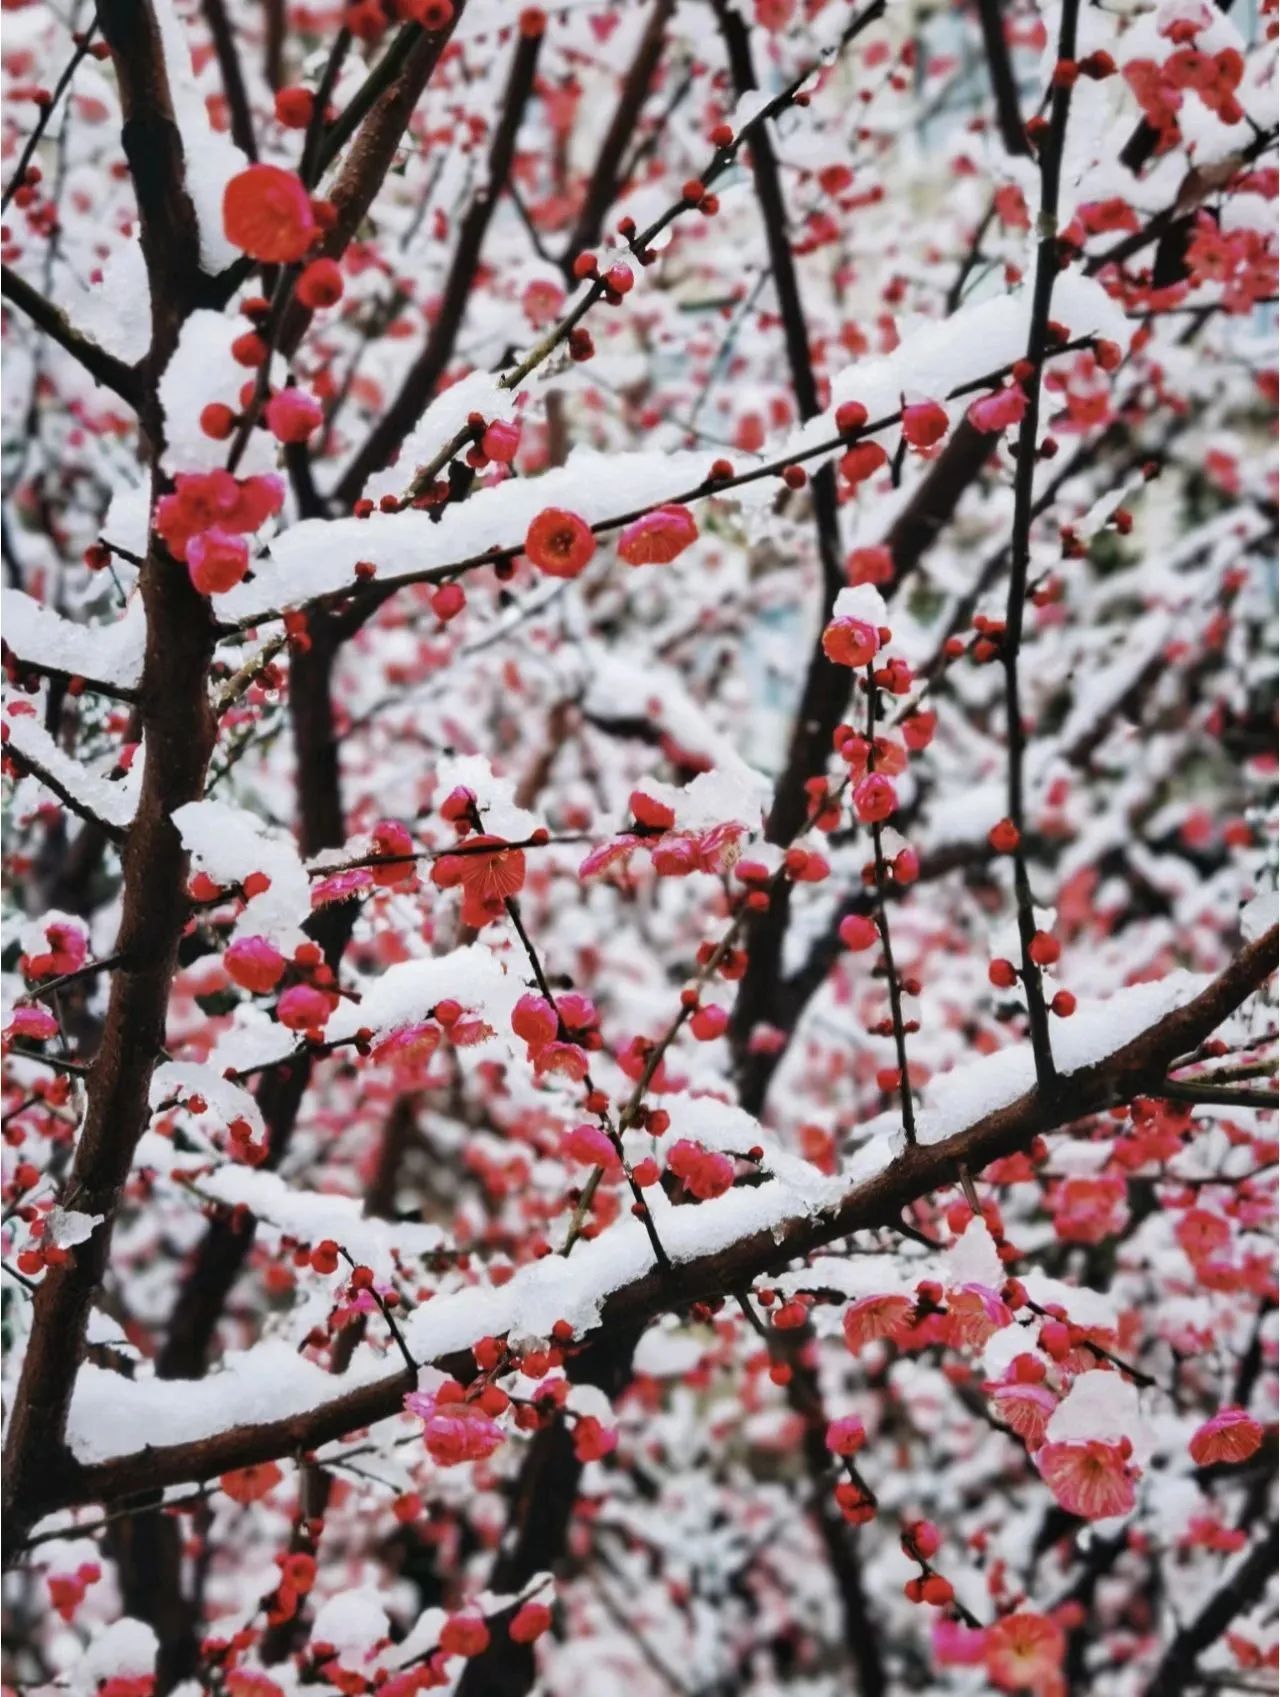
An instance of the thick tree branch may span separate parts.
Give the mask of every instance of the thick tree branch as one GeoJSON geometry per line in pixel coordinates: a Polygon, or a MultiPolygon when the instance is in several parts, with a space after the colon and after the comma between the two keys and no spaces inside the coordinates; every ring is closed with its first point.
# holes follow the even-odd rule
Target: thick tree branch
{"type": "MultiPolygon", "coordinates": [[[[151,287],[152,339],[147,364],[154,380],[164,368],[177,342],[179,330],[188,313],[205,298],[209,281],[201,271],[198,220],[184,182],[186,165],[181,136],[174,117],[162,40],[149,0],[97,0],[98,24],[111,51],[124,117],[121,136],[138,206],[140,243],[151,287]]],[[[152,404],[145,422],[155,444],[161,431],[157,407],[152,404]]]]}
{"type": "Polygon", "coordinates": [[[139,708],[146,749],[140,800],[124,853],[123,913],[116,946],[130,964],[113,976],[101,1043],[89,1081],[87,1108],[66,1190],[65,1204],[105,1218],[65,1265],[48,1270],[36,1295],[32,1331],[14,1401],[5,1449],[5,1538],[21,1537],[53,1481],[92,1298],[104,1275],[116,1208],[131,1166],[134,1148],[149,1118],[149,1081],[163,1041],[170,986],[188,910],[185,888],[186,857],[171,815],[176,808],[199,797],[215,731],[204,684],[213,641],[208,605],[158,545],[142,568],[141,585],[149,625],[139,708]]]}
{"type": "MultiPolygon", "coordinates": [[[[146,752],[139,802],[123,856],[123,903],[117,946],[130,963],[113,977],[101,1042],[87,1089],[87,1106],[64,1196],[65,1205],[103,1216],[103,1222],[63,1265],[48,1269],[35,1298],[31,1334],[14,1398],[4,1453],[5,1549],[25,1534],[55,1476],[92,1299],[106,1268],[115,1216],[138,1139],[148,1122],[150,1078],[163,1044],[170,988],[189,911],[185,888],[186,855],[172,817],[174,810],[200,796],[216,730],[205,687],[214,636],[209,604],[154,540],[138,579],[148,627],[137,717],[146,752]]],[[[124,114],[123,140],[139,206],[140,238],[151,289],[152,337],[146,368],[155,373],[166,365],[184,319],[197,298],[199,241],[195,215],[184,186],[182,145],[173,116],[158,26],[148,0],[99,0],[98,21],[114,58],[124,114]]],[[[150,386],[142,406],[157,442],[160,410],[150,386]]]]}
{"type": "MultiPolygon", "coordinates": [[[[752,1233],[720,1249],[675,1264],[667,1273],[655,1268],[608,1296],[599,1327],[585,1342],[642,1327],[659,1314],[748,1287],[755,1278],[852,1233],[895,1224],[917,1199],[1028,1145],[1032,1139],[1144,1093],[1157,1092],[1169,1064],[1201,1043],[1276,970],[1278,931],[1274,927],[1247,947],[1201,992],[1106,1058],[1061,1078],[1051,1101],[1035,1089],[939,1142],[915,1145],[873,1178],[854,1187],[838,1205],[818,1215],[800,1214],[781,1226],[752,1233]]],[[[193,1442],[156,1447],[85,1466],[67,1457],[49,1477],[39,1503],[42,1512],[91,1501],[113,1501],[144,1490],[211,1477],[229,1469],[308,1450],[397,1412],[412,1379],[403,1369],[295,1416],[221,1432],[193,1442]]],[[[469,1350],[434,1363],[468,1377],[473,1369],[469,1350]]]]}

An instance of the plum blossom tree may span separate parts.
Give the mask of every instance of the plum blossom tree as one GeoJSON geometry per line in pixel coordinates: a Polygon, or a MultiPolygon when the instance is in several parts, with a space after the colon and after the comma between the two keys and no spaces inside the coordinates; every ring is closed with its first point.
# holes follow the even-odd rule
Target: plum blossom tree
{"type": "Polygon", "coordinates": [[[1275,5],[1205,0],[561,0],[6,0],[3,57],[5,868],[3,971],[4,1690],[129,1697],[614,1691],[705,1697],[986,1691],[1155,1697],[1275,1687],[1276,1391],[1275,5]]]}

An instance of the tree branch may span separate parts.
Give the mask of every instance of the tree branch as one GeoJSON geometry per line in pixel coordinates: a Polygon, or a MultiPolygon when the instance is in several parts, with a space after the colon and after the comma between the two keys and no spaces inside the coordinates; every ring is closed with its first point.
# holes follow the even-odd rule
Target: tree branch
{"type": "Polygon", "coordinates": [[[510,174],[518,132],[532,89],[543,36],[520,34],[517,40],[500,116],[492,138],[485,176],[459,226],[457,240],[438,315],[423,349],[407,373],[396,396],[383,413],[333,491],[333,499],[347,506],[359,495],[368,477],[391,460],[424,411],[452,356],[476,274],[487,229],[510,174]]]}
{"type": "Polygon", "coordinates": [[[621,165],[627,148],[635,136],[636,125],[662,51],[666,27],[674,7],[674,0],[655,0],[634,60],[624,78],[614,113],[604,137],[586,193],[560,263],[567,277],[571,277],[575,259],[599,240],[604,218],[613,203],[622,180],[621,165]]]}
{"type": "MultiPolygon", "coordinates": [[[[415,24],[405,26],[383,58],[370,83],[390,64],[391,71],[373,98],[329,197],[338,214],[319,251],[322,256],[340,259],[367,214],[389,171],[416,107],[464,12],[466,0],[454,0],[452,17],[444,29],[428,34],[415,24]]],[[[314,314],[294,299],[286,312],[277,345],[288,355],[296,349],[314,314]]],[[[359,95],[320,146],[320,170],[333,155],[343,123],[361,99],[359,95]]]]}
{"type": "Polygon", "coordinates": [[[1170,1642],[1145,1693],[1145,1697],[1178,1697],[1190,1684],[1197,1683],[1196,1663],[1200,1653],[1216,1641],[1240,1612],[1253,1604],[1275,1572],[1277,1527],[1273,1524],[1219,1589],[1207,1601],[1202,1609],[1170,1642]]]}
{"type": "Polygon", "coordinates": [[[1016,156],[1026,156],[1030,149],[1022,119],[1006,34],[1004,9],[998,0],[976,0],[995,103],[998,127],[1007,153],[1016,156]]]}
{"type": "MultiPolygon", "coordinates": [[[[1022,386],[1028,398],[1017,441],[1014,480],[1014,512],[1010,551],[1010,572],[1001,656],[1005,677],[1005,711],[1008,764],[1007,814],[1018,834],[1013,856],[1018,925],[1021,943],[1021,973],[1039,1084],[1045,1092],[1052,1088],[1055,1072],[1041,972],[1031,952],[1037,926],[1022,834],[1026,828],[1023,785],[1025,738],[1020,695],[1019,660],[1027,589],[1043,365],[1047,357],[1049,314],[1060,255],[1057,225],[1062,161],[1071,97],[1071,83],[1054,81],[1048,129],[1042,143],[1038,242],[1026,358],[1033,370],[1022,386]]],[[[1057,61],[1074,63],[1079,0],[1064,0],[1059,27],[1057,61]]]]}
{"type": "Polygon", "coordinates": [[[73,54],[55,84],[49,100],[38,107],[36,121],[22,149],[9,181],[0,197],[0,212],[7,211],[14,194],[24,181],[27,169],[46,131],[51,118],[79,66],[91,49],[96,26],[92,26],[76,40],[73,54]]]}
{"type": "MultiPolygon", "coordinates": [[[[71,1396],[83,1350],[91,1300],[106,1270],[115,1216],[137,1142],[149,1119],[149,1084],[161,1047],[180,940],[189,915],[185,886],[186,856],[172,817],[174,810],[201,795],[216,728],[205,685],[214,640],[210,607],[156,540],[152,543],[138,580],[148,626],[137,717],[146,752],[139,801],[124,851],[122,913],[116,947],[130,963],[113,977],[98,1055],[88,1082],[86,1110],[64,1196],[65,1205],[103,1216],[102,1224],[59,1266],[48,1269],[34,1300],[31,1334],[16,1391],[4,1451],[4,1538],[7,1552],[40,1513],[58,1468],[71,1396]]],[[[141,243],[151,285],[152,337],[147,369],[163,369],[194,299],[199,272],[197,222],[184,185],[181,141],[173,117],[158,26],[147,0],[98,0],[98,20],[115,61],[124,115],[123,138],[138,201],[141,243]]],[[[151,385],[142,400],[157,443],[159,408],[151,385]]]]}
{"type": "Polygon", "coordinates": [[[238,51],[224,0],[200,0],[213,43],[227,100],[231,134],[233,139],[251,161],[256,161],[258,156],[252,117],[238,51]]]}
{"type": "Polygon", "coordinates": [[[65,315],[7,264],[0,267],[0,293],[31,320],[38,328],[79,363],[94,380],[110,390],[136,410],[139,403],[140,384],[135,370],[73,327],[65,315]]]}
{"type": "MultiPolygon", "coordinates": [[[[854,1232],[892,1225],[919,1198],[1028,1145],[1032,1139],[1144,1093],[1156,1092],[1168,1066],[1209,1035],[1276,970],[1278,934],[1275,926],[1241,952],[1204,990],[1106,1058],[1062,1077],[1051,1101],[1036,1089],[938,1142],[915,1145],[873,1178],[854,1187],[837,1205],[816,1216],[805,1212],[776,1227],[765,1227],[718,1249],[675,1263],[668,1272],[654,1267],[606,1298],[599,1327],[587,1335],[586,1342],[642,1327],[659,1314],[741,1289],[759,1276],[854,1232]]],[[[63,1458],[48,1476],[41,1512],[93,1501],[111,1501],[145,1490],[211,1477],[229,1469],[297,1453],[396,1413],[413,1382],[406,1371],[361,1385],[317,1407],[270,1422],[233,1428],[196,1441],[154,1447],[89,1465],[63,1458]]],[[[442,1370],[468,1376],[473,1367],[469,1349],[435,1362],[442,1370]]]]}

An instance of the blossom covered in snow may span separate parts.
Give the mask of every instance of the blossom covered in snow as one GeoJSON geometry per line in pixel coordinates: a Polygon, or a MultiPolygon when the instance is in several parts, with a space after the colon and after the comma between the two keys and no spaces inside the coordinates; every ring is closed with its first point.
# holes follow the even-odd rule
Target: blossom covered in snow
{"type": "Polygon", "coordinates": [[[1276,290],[1275,6],[815,0],[526,4],[478,0],[139,0],[95,7],[15,0],[0,45],[4,394],[0,1201],[6,1497],[5,1688],[108,1697],[727,1692],[753,1697],[1230,1689],[1276,1669],[1277,1183],[1276,290]]]}

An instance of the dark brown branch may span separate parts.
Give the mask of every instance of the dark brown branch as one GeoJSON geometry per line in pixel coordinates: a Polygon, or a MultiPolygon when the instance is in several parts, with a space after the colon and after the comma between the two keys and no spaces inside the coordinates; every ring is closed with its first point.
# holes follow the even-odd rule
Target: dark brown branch
{"type": "Polygon", "coordinates": [[[251,161],[256,161],[258,155],[252,117],[238,51],[224,0],[201,0],[206,23],[210,31],[227,101],[231,136],[251,161]]]}
{"type": "Polygon", "coordinates": [[[1236,1567],[1222,1586],[1210,1597],[1196,1616],[1174,1636],[1162,1657],[1152,1681],[1146,1688],[1145,1697],[1177,1697],[1190,1685],[1199,1682],[1195,1666],[1199,1655],[1217,1640],[1241,1611],[1251,1607],[1275,1573],[1277,1527],[1272,1525],[1240,1565],[1236,1567]]]}
{"type": "Polygon", "coordinates": [[[34,987],[27,994],[30,1000],[37,1001],[58,993],[74,984],[85,981],[103,972],[116,971],[123,963],[124,957],[119,951],[89,962],[82,966],[34,987]]]}
{"type": "MultiPolygon", "coordinates": [[[[911,1148],[874,1178],[855,1187],[839,1205],[823,1214],[797,1216],[779,1230],[763,1229],[720,1249],[674,1265],[668,1272],[654,1269],[615,1292],[605,1301],[600,1326],[587,1341],[641,1328],[659,1314],[748,1287],[755,1278],[854,1232],[895,1225],[904,1211],[924,1195],[958,1181],[961,1169],[977,1172],[996,1159],[1026,1147],[1032,1139],[1157,1088],[1169,1064],[1204,1040],[1276,970],[1278,933],[1275,927],[1243,950],[1205,989],[1105,1059],[1063,1077],[1051,1102],[1034,1090],[943,1140],[911,1148]]],[[[112,1501],[141,1491],[211,1477],[231,1468],[298,1453],[395,1413],[413,1382],[403,1370],[297,1415],[229,1430],[189,1443],[159,1446],[86,1466],[65,1458],[50,1476],[41,1507],[46,1511],[92,1501],[112,1501]]],[[[436,1364],[468,1376],[474,1368],[469,1350],[436,1364]]]]}
{"type": "Polygon", "coordinates": [[[976,0],[987,62],[992,84],[998,126],[1006,151],[1012,155],[1026,155],[1030,150],[1021,114],[1005,28],[1005,11],[999,0],[976,0]]]}
{"type": "Polygon", "coordinates": [[[0,212],[6,211],[16,191],[23,184],[27,169],[46,131],[51,118],[79,66],[92,47],[96,26],[92,26],[76,39],[73,54],[54,85],[50,99],[38,108],[36,121],[22,149],[9,182],[0,197],[0,212]]]}
{"type": "MultiPolygon", "coordinates": [[[[318,155],[317,175],[323,174],[363,122],[378,100],[395,82],[403,71],[412,49],[421,41],[423,33],[419,25],[411,23],[403,26],[355,94],[335,120],[324,132],[318,155]]],[[[333,53],[337,51],[339,41],[335,40],[333,53]]]]}
{"type": "MultiPolygon", "coordinates": [[[[964,419],[955,427],[939,455],[883,539],[893,558],[893,577],[883,591],[887,599],[930,548],[954,514],[963,495],[976,479],[991,451],[991,439],[964,419]]],[[[833,733],[848,709],[850,686],[848,669],[836,667],[826,657],[818,643],[812,655],[787,763],[777,786],[771,816],[771,831],[781,831],[804,810],[805,779],[824,768],[833,733]]]]}
{"type": "MultiPolygon", "coordinates": [[[[732,140],[716,150],[698,178],[704,189],[712,186],[735,161],[741,148],[765,128],[767,123],[798,100],[807,81],[829,59],[827,55],[806,67],[747,120],[732,140]]],[[[512,391],[561,345],[604,293],[607,285],[599,275],[565,315],[513,366],[504,371],[500,386],[512,391]]],[[[400,503],[401,508],[412,504],[437,475],[471,441],[470,426],[463,425],[417,473],[400,503]]],[[[673,202],[643,230],[628,237],[631,252],[650,262],[653,242],[694,204],[682,197],[673,202]]],[[[874,0],[848,23],[841,35],[836,49],[845,47],[884,14],[887,0],[874,0]]]]}
{"type": "MultiPolygon", "coordinates": [[[[395,158],[416,107],[463,14],[466,0],[454,0],[453,14],[446,28],[428,35],[417,25],[406,25],[380,62],[379,71],[390,61],[394,72],[373,98],[329,197],[337,214],[319,253],[334,260],[341,257],[367,214],[395,158]]],[[[295,350],[312,318],[312,312],[294,300],[286,313],[278,344],[287,355],[295,350]]],[[[342,121],[325,138],[320,149],[321,171],[335,152],[342,121]]],[[[345,120],[361,97],[344,112],[345,120]]]]}
{"type": "MultiPolygon", "coordinates": [[[[1160,132],[1144,118],[1137,125],[1119,154],[1120,162],[1136,176],[1155,152],[1159,141],[1160,132]]],[[[1215,0],[1218,10],[1225,14],[1231,10],[1234,0],[1215,0]]]]}
{"type": "MultiPolygon", "coordinates": [[[[516,1479],[502,1551],[488,1577],[489,1588],[501,1593],[518,1593],[537,1575],[555,1566],[564,1550],[582,1468],[575,1454],[571,1432],[563,1416],[557,1415],[533,1436],[516,1479]]],[[[468,1661],[456,1697],[525,1697],[534,1681],[535,1661],[531,1646],[514,1643],[504,1629],[511,1610],[491,1623],[491,1643],[481,1655],[468,1661]]],[[[604,1327],[595,1343],[567,1364],[566,1373],[575,1384],[596,1386],[615,1398],[629,1381],[638,1327],[604,1327]]]]}
{"type": "MultiPolygon", "coordinates": [[[[1018,433],[1014,478],[1014,511],[1010,551],[1010,572],[1001,655],[1005,677],[1005,711],[1008,770],[1007,814],[1019,834],[1013,856],[1018,925],[1021,943],[1021,972],[1039,1086],[1046,1092],[1052,1089],[1055,1071],[1041,972],[1031,953],[1036,924],[1026,853],[1020,838],[1026,827],[1024,796],[1025,733],[1020,696],[1019,660],[1027,590],[1043,365],[1047,356],[1049,313],[1061,254],[1057,227],[1062,160],[1071,96],[1069,81],[1053,87],[1048,129],[1041,145],[1039,230],[1026,357],[1033,370],[1023,386],[1028,402],[1018,433]]],[[[1064,0],[1057,43],[1057,62],[1074,61],[1079,0],[1064,0]]]]}
{"type": "Polygon", "coordinates": [[[1202,1106],[1234,1106],[1274,1112],[1280,1104],[1277,1093],[1243,1087],[1213,1086],[1207,1083],[1199,1084],[1193,1080],[1164,1080],[1158,1093],[1165,1098],[1202,1106]]]}
{"type": "Polygon", "coordinates": [[[962,260],[955,279],[947,293],[944,304],[948,316],[959,308],[963,300],[965,287],[972,272],[982,256],[982,244],[996,216],[996,202],[993,196],[972,234],[968,248],[962,260]]]}
{"type": "MultiPolygon", "coordinates": [[[[774,841],[790,840],[804,824],[808,802],[805,784],[810,776],[825,771],[834,733],[849,708],[851,684],[849,671],[830,662],[818,639],[810,656],[785,765],[775,787],[768,832],[774,841]]],[[[973,483],[990,453],[990,439],[976,429],[963,418],[885,537],[893,562],[893,578],[885,589],[886,597],[916,565],[952,517],[965,491],[973,483]]],[[[789,913],[790,888],[783,884],[775,894],[767,910],[753,919],[749,935],[748,967],[739,987],[732,1020],[732,1034],[740,1083],[745,1088],[753,1071],[764,1082],[762,1069],[754,1065],[747,1049],[751,1032],[760,1023],[778,1023],[782,951],[789,913]]]]}
{"type": "MultiPolygon", "coordinates": [[[[146,364],[157,378],[176,346],[181,325],[193,307],[203,302],[208,281],[201,272],[198,221],[185,184],[185,159],[181,136],[174,116],[161,37],[149,0],[97,0],[98,23],[111,51],[124,115],[121,136],[138,207],[140,243],[150,283],[153,334],[146,364]]],[[[153,403],[144,422],[156,445],[162,432],[158,406],[153,403]]]]}
{"type": "MultiPolygon", "coordinates": [[[[337,649],[328,622],[316,620],[312,648],[293,658],[290,674],[290,699],[301,848],[309,856],[345,840],[337,745],[332,706],[332,671],[337,649]]],[[[124,1581],[131,1590],[131,1612],[150,1623],[161,1637],[162,1653],[158,1670],[163,1690],[189,1676],[196,1667],[199,1622],[194,1601],[183,1596],[180,1529],[160,1508],[148,1505],[135,1515],[121,1535],[124,1581]]],[[[209,1224],[181,1281],[155,1369],[161,1379],[194,1379],[206,1372],[228,1299],[254,1245],[257,1219],[220,1215],[209,1224]]],[[[302,1053],[289,1066],[269,1071],[258,1086],[257,1102],[266,1130],[266,1170],[277,1170],[287,1154],[313,1073],[313,1057],[302,1053]]],[[[335,971],[350,937],[358,910],[350,905],[317,913],[308,927],[335,971]]],[[[340,1342],[345,1367],[358,1339],[353,1329],[340,1342]]]]}
{"type": "MultiPolygon", "coordinates": [[[[332,703],[332,672],[337,649],[324,623],[315,621],[311,649],[292,658],[290,674],[290,704],[298,800],[300,849],[307,858],[345,841],[337,742],[332,703]]],[[[157,1359],[157,1375],[166,1378],[198,1378],[205,1371],[226,1301],[254,1243],[254,1222],[219,1218],[209,1225],[179,1289],[165,1342],[157,1359]]],[[[292,1058],[288,1066],[270,1070],[258,1086],[257,1101],[267,1132],[266,1169],[275,1171],[287,1153],[314,1067],[311,1055],[303,1053],[292,1058]]],[[[330,967],[335,970],[348,944],[359,910],[355,903],[318,910],[308,923],[308,932],[320,946],[330,967]]]]}
{"type": "Polygon", "coordinates": [[[73,327],[63,312],[52,304],[7,264],[0,267],[0,293],[31,320],[39,329],[74,358],[94,379],[134,408],[138,407],[140,387],[135,370],[73,327]]]}
{"type": "Polygon", "coordinates": [[[68,810],[103,833],[107,838],[116,843],[123,842],[125,835],[125,828],[114,822],[100,817],[89,805],[37,759],[11,743],[6,750],[9,758],[18,769],[32,776],[61,801],[68,810]]]}
{"type": "Polygon", "coordinates": [[[343,25],[337,32],[315,92],[313,111],[305,133],[299,173],[307,187],[314,187],[322,170],[322,149],[325,136],[325,120],[331,97],[349,50],[352,39],[350,29],[343,25]]]}
{"type": "Polygon", "coordinates": [[[139,805],[124,852],[123,912],[117,946],[131,964],[113,977],[100,1049],[90,1078],[86,1113],[67,1187],[66,1204],[105,1219],[65,1266],[48,1270],[36,1296],[31,1336],[15,1398],[5,1450],[5,1538],[21,1538],[57,1477],[58,1455],[94,1292],[105,1274],[113,1221],[138,1138],[148,1122],[150,1078],[163,1041],[170,986],[188,913],[185,886],[186,857],[171,815],[176,808],[199,797],[215,731],[204,683],[213,642],[208,603],[159,548],[148,557],[140,583],[149,623],[139,712],[147,749],[139,805]]]}
{"type": "MultiPolygon", "coordinates": [[[[818,638],[796,712],[787,764],[775,790],[765,832],[773,843],[790,842],[808,817],[807,779],[825,770],[832,734],[848,702],[849,677],[826,658],[818,638]]],[[[766,126],[752,137],[751,163],[783,325],[790,374],[802,420],[814,417],[820,408],[776,159],[766,126]]],[[[790,912],[790,886],[783,880],[772,890],[769,907],[749,924],[747,934],[748,969],[735,1001],[732,1035],[736,1056],[745,1058],[754,1026],[770,1018],[790,912]]],[[[821,625],[825,625],[844,581],[834,464],[827,462],[814,473],[810,486],[822,580],[821,625]]],[[[718,0],[716,14],[725,43],[735,91],[740,98],[757,87],[747,30],[740,15],[718,0]]]]}
{"type": "Polygon", "coordinates": [[[846,1523],[834,1498],[832,1482],[832,1455],[826,1444],[827,1413],[822,1399],[818,1375],[809,1354],[813,1334],[810,1326],[793,1333],[771,1333],[771,1340],[787,1340],[780,1348],[792,1373],[785,1386],[788,1403],[804,1422],[802,1449],[812,1495],[812,1509],[838,1595],[844,1626],[845,1645],[854,1669],[859,1697],[882,1697],[887,1689],[887,1678],[877,1633],[868,1607],[858,1529],[846,1523]]]}
{"type": "MultiPolygon", "coordinates": [[[[5,1550],[24,1536],[56,1477],[73,1387],[83,1353],[90,1304],[106,1270],[114,1220],[138,1140],[149,1120],[149,1085],[164,1039],[169,993],[189,912],[185,888],[186,856],[171,814],[201,795],[216,728],[205,685],[214,639],[209,603],[155,541],[139,573],[147,630],[137,718],[147,750],[139,801],[123,855],[123,901],[117,948],[130,964],[113,978],[98,1055],[88,1082],[86,1110],[65,1192],[65,1205],[103,1216],[103,1222],[63,1265],[48,1270],[35,1297],[31,1334],[14,1398],[4,1454],[5,1550]]],[[[199,239],[195,214],[185,188],[183,147],[173,115],[161,37],[148,0],[98,0],[98,22],[114,59],[124,118],[122,137],[138,204],[141,244],[150,284],[153,335],[144,370],[157,373],[167,364],[184,320],[199,297],[199,239]]],[[[143,417],[157,445],[161,422],[153,385],[143,395],[143,417]]]]}
{"type": "MultiPolygon", "coordinates": [[[[800,968],[774,988],[770,1022],[783,1032],[788,1044],[793,1040],[806,1007],[827,978],[845,948],[839,937],[840,921],[852,914],[873,914],[877,899],[874,893],[862,887],[839,903],[822,934],[814,941],[800,968]]],[[[757,1117],[762,1111],[770,1082],[786,1051],[785,1046],[761,1053],[744,1053],[738,1064],[739,1093],[742,1106],[757,1117]]],[[[953,844],[922,856],[916,885],[928,884],[954,871],[989,862],[993,853],[985,837],[981,841],[953,844]]],[[[903,889],[892,882],[884,895],[895,898],[903,889]]]]}
{"type": "MultiPolygon", "coordinates": [[[[880,935],[889,999],[899,1081],[899,1092],[905,1136],[909,1145],[915,1145],[916,1139],[914,1101],[909,1071],[905,1023],[902,1006],[902,983],[893,953],[891,928],[885,896],[892,882],[883,842],[884,827],[881,821],[873,821],[871,828],[875,869],[876,921],[880,935]]],[[[874,678],[874,663],[867,666],[865,682],[868,700],[867,719],[867,772],[874,772],[877,713],[877,690],[874,678]]]]}
{"type": "MultiPolygon", "coordinates": [[[[521,542],[491,548],[469,557],[400,574],[387,582],[320,592],[299,605],[306,609],[341,609],[337,621],[344,637],[354,634],[376,608],[401,589],[413,584],[447,581],[521,555],[525,544],[521,542]]],[[[667,503],[686,503],[729,495],[733,490],[779,476],[788,467],[832,455],[859,440],[875,436],[899,422],[902,413],[897,409],[863,425],[857,432],[816,442],[725,478],[706,478],[688,489],[666,496],[667,503]]],[[[963,491],[954,465],[945,448],[920,489],[937,475],[939,498],[958,501],[963,491]]],[[[236,622],[219,626],[219,636],[235,635],[284,616],[283,609],[264,607],[236,622]]],[[[1008,364],[951,389],[942,399],[957,399],[989,388],[1010,374],[1008,364]]],[[[591,523],[591,530],[598,535],[621,529],[653,509],[653,502],[591,523]]],[[[937,531],[941,521],[934,520],[908,535],[901,555],[909,565],[915,563],[911,550],[937,531]]],[[[1063,344],[1055,353],[1065,356],[1095,341],[1087,336],[1063,344]]],[[[407,506],[424,478],[435,473],[430,467],[419,472],[399,508],[407,506]]],[[[462,443],[455,437],[431,463],[437,470],[462,443]]],[[[974,453],[964,434],[966,420],[952,434],[963,441],[957,457],[974,453]]],[[[530,354],[522,364],[525,373],[540,361],[530,354]]],[[[889,534],[890,546],[900,527],[895,525],[889,534]]],[[[460,434],[471,441],[469,425],[460,434]]],[[[969,426],[969,435],[987,441],[969,426]]]]}
{"type": "Polygon", "coordinates": [[[1164,237],[1217,187],[1221,187],[1234,174],[1275,145],[1279,131],[1273,128],[1259,134],[1231,160],[1206,172],[1191,171],[1181,186],[1176,202],[1151,218],[1140,229],[1125,236],[1104,252],[1090,257],[1085,264],[1086,273],[1093,276],[1109,265],[1122,264],[1148,246],[1164,237]]]}
{"type": "Polygon", "coordinates": [[[634,60],[624,78],[614,113],[604,137],[589,184],[561,262],[562,269],[570,278],[576,257],[599,241],[604,219],[613,204],[622,181],[622,160],[635,135],[637,123],[662,51],[666,27],[674,7],[674,0],[655,0],[634,60]]]}
{"type": "Polygon", "coordinates": [[[475,279],[488,226],[510,174],[518,133],[532,89],[543,36],[518,35],[500,116],[492,137],[484,183],[479,187],[459,226],[457,240],[438,315],[424,347],[405,377],[398,392],[343,475],[333,493],[335,501],[347,506],[358,496],[368,477],[391,461],[429,403],[453,353],[475,279]]]}
{"type": "Polygon", "coordinates": [[[265,19],[264,60],[264,72],[269,87],[274,91],[283,86],[285,77],[284,64],[284,46],[287,26],[286,0],[264,0],[265,19]]]}

